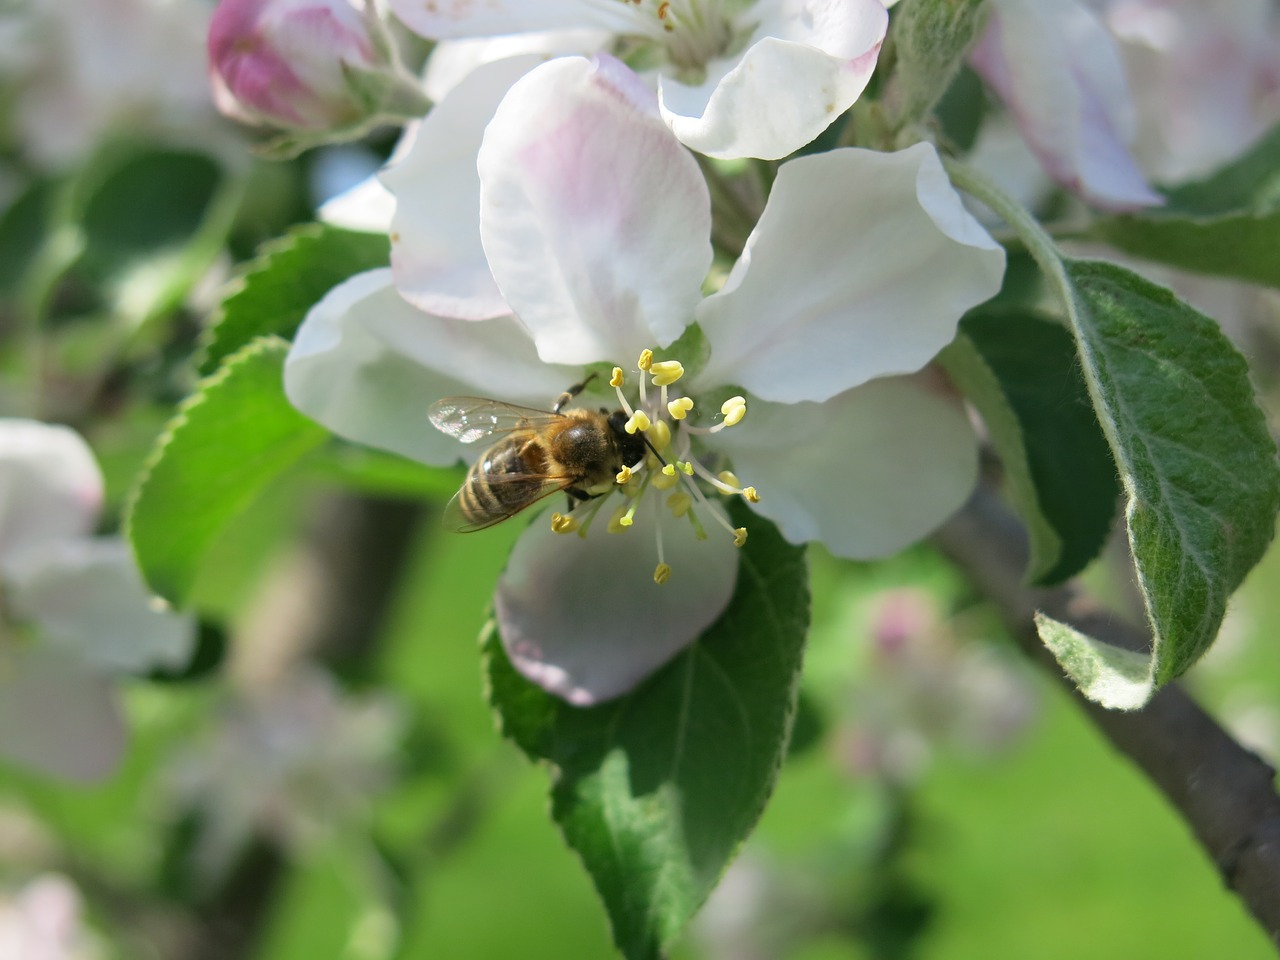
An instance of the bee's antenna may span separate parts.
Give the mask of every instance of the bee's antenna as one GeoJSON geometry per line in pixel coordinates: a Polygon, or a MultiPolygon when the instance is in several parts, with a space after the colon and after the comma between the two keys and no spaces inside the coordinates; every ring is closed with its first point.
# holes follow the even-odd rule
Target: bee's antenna
{"type": "Polygon", "coordinates": [[[668,465],[665,460],[647,436],[643,436],[643,440],[646,446],[664,467],[668,465]]]}
{"type": "Polygon", "coordinates": [[[579,394],[597,377],[598,373],[594,372],[581,382],[565,390],[557,399],[552,409],[554,413],[560,413],[563,407],[572,399],[579,394]]]}

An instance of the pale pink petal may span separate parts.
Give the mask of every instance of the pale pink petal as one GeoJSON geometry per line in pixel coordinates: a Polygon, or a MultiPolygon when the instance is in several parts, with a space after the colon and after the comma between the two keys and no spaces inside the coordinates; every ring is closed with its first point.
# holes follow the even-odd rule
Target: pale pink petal
{"type": "Polygon", "coordinates": [[[593,28],[624,32],[634,25],[636,17],[629,3],[616,0],[484,0],[480,3],[470,0],[387,0],[391,11],[414,32],[431,39],[449,40],[534,32],[593,28]]]}
{"type": "Polygon", "coordinates": [[[67,427],[20,419],[0,419],[0,573],[7,573],[26,550],[56,539],[82,536],[93,531],[101,508],[103,493],[103,479],[93,454],[81,436],[67,427]]]}
{"type": "Polygon", "coordinates": [[[188,663],[194,648],[195,626],[193,619],[176,613],[155,602],[142,580],[127,545],[117,537],[58,541],[26,554],[26,561],[8,583],[13,610],[20,618],[35,622],[42,642],[74,654],[86,662],[108,670],[142,672],[155,668],[180,669],[188,663]]]}
{"type": "Polygon", "coordinates": [[[602,515],[590,526],[588,536],[554,534],[545,515],[536,519],[515,545],[495,593],[495,613],[505,649],[517,669],[535,683],[575,705],[587,706],[625,694],[691,643],[720,616],[731,598],[737,576],[737,550],[726,535],[698,541],[689,522],[657,509],[624,534],[609,534],[602,515]],[[665,585],[652,582],[657,559],[653,522],[660,516],[665,556],[673,571],[665,585]]]}
{"type": "Polygon", "coordinates": [[[999,291],[1004,269],[1004,251],[963,207],[930,144],[918,144],[896,154],[846,148],[800,158],[782,165],[764,212],[721,291],[701,303],[696,316],[713,349],[699,382],[739,384],[761,398],[777,401],[823,400],[877,377],[917,371],[953,338],[961,314],[999,291]]]}
{"type": "Polygon", "coordinates": [[[1076,0],[995,0],[987,28],[971,56],[971,63],[1011,110],[1023,133],[1052,178],[1093,205],[1109,210],[1130,210],[1162,203],[1162,198],[1150,188],[1129,151],[1135,119],[1122,64],[1114,40],[1090,10],[1076,0]]]}
{"type": "Polygon", "coordinates": [[[880,0],[790,0],[764,16],[749,47],[734,61],[709,64],[707,81],[694,88],[666,76],[659,83],[662,115],[682,142],[708,156],[723,158],[756,157],[775,160],[796,151],[821,133],[860,96],[872,76],[889,17],[880,0]]]}
{"type": "Polygon", "coordinates": [[[478,395],[547,409],[561,391],[581,379],[581,371],[544,365],[537,357],[530,336],[509,316],[479,322],[445,319],[417,310],[397,295],[387,269],[357,275],[329,292],[308,314],[297,333],[285,364],[284,390],[295,407],[340,436],[436,465],[454,464],[461,454],[457,441],[436,430],[426,417],[431,402],[450,395],[478,395]]]}
{"type": "Polygon", "coordinates": [[[466,319],[485,319],[510,313],[491,274],[480,239],[480,184],[475,161],[487,123],[513,82],[545,58],[531,55],[486,64],[472,72],[421,122],[406,153],[379,176],[394,196],[395,210],[391,226],[391,263],[397,287],[405,298],[424,311],[466,319]]]}
{"type": "Polygon", "coordinates": [[[714,448],[729,455],[740,481],[757,487],[761,500],[753,509],[774,521],[792,543],[821,542],[837,555],[863,560],[892,554],[927,535],[966,501],[977,478],[977,443],[962,405],[946,385],[929,374],[877,380],[821,403],[773,404],[751,401],[743,422],[714,436],[714,448]]]}
{"type": "Polygon", "coordinates": [[[84,666],[77,658],[55,650],[35,647],[0,650],[0,759],[49,775],[76,781],[100,780],[112,772],[125,748],[127,733],[116,690],[108,679],[84,666]]]}
{"type": "Polygon", "coordinates": [[[613,58],[560,58],[535,69],[512,87],[487,130],[478,161],[482,185],[481,234],[493,273],[509,305],[531,331],[543,360],[556,363],[629,362],[645,347],[670,345],[688,325],[711,259],[709,193],[695,161],[659,120],[653,95],[633,73],[613,58]]]}

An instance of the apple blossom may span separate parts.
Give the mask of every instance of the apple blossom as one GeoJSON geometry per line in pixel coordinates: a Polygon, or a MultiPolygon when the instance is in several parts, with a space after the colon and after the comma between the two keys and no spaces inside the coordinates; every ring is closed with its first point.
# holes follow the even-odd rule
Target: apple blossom
{"type": "Polygon", "coordinates": [[[191,654],[195,634],[191,620],[154,607],[124,543],[116,538],[92,538],[102,499],[102,476],[85,442],[70,429],[26,420],[0,419],[0,756],[47,773],[79,780],[108,773],[124,745],[124,725],[110,677],[114,674],[183,666],[191,654]]]}
{"type": "Polygon", "coordinates": [[[248,122],[273,126],[300,136],[356,135],[388,117],[419,116],[429,105],[419,85],[400,68],[390,37],[371,0],[222,0],[213,16],[208,37],[210,76],[219,108],[229,116],[248,122]]]}
{"type": "Polygon", "coordinates": [[[427,38],[451,40],[546,32],[547,52],[572,52],[560,46],[565,31],[599,31],[613,42],[606,47],[642,69],[655,71],[660,114],[682,142],[701,153],[718,158],[757,157],[770,160],[786,156],[813,140],[858,99],[872,75],[889,20],[882,0],[584,0],[547,0],[534,4],[518,0],[492,0],[484,4],[452,0],[388,0],[392,10],[409,27],[427,38]]]}
{"type": "Polygon", "coordinates": [[[46,873],[31,879],[18,889],[0,893],[0,956],[9,960],[101,960],[108,955],[102,944],[90,931],[84,921],[82,896],[74,884],[60,874],[46,873]]]}
{"type": "MultiPolygon", "coordinates": [[[[662,123],[651,91],[620,62],[604,57],[552,59],[515,81],[482,135],[476,188],[432,173],[454,170],[429,128],[452,114],[447,101],[425,122],[411,151],[386,178],[402,210],[436,210],[441,192],[457,207],[473,197],[484,259],[505,313],[482,319],[424,311],[401,298],[388,270],[358,275],[332,291],[307,315],[286,364],[285,389],[297,407],[342,435],[436,464],[451,463],[460,452],[452,438],[432,431],[420,413],[444,396],[474,395],[546,409],[561,390],[596,371],[581,406],[613,405],[650,444],[651,454],[622,468],[607,495],[533,523],[517,544],[494,597],[503,642],[517,669],[574,704],[594,703],[625,692],[697,637],[725,609],[737,579],[736,552],[750,531],[729,520],[718,498],[739,496],[796,543],[818,540],[845,557],[871,557],[895,551],[924,535],[964,501],[976,476],[976,445],[959,401],[920,369],[953,337],[959,315],[1000,288],[1004,252],[964,210],[931,146],[921,143],[893,155],[845,148],[783,164],[762,217],[720,291],[704,298],[701,287],[712,262],[710,197],[696,163],[662,123]]],[[[455,279],[443,254],[415,292],[455,279]]],[[[473,271],[474,253],[464,241],[455,252],[457,271],[473,271]]],[[[436,406],[436,420],[448,424],[453,414],[436,406]]],[[[453,92],[465,100],[472,76],[453,92]]]]}
{"type": "Polygon", "coordinates": [[[1164,202],[1149,186],[1128,149],[1134,135],[1136,119],[1117,45],[1100,20],[1079,0],[992,0],[988,26],[971,55],[972,65],[1010,109],[1023,134],[1051,178],[1091,204],[1107,210],[1127,211],[1164,202]]]}
{"type": "Polygon", "coordinates": [[[1161,180],[1175,182],[1204,174],[1240,154],[1280,117],[1280,22],[1273,5],[1262,0],[1226,0],[1210,6],[1188,0],[1112,0],[1104,10],[1105,22],[1120,43],[1120,51],[1133,84],[1138,120],[1134,152],[1146,173],[1161,180]]]}

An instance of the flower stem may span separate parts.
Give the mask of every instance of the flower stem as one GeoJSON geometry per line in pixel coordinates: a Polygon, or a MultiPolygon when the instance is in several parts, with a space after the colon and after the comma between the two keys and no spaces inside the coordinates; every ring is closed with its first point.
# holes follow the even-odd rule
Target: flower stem
{"type": "Polygon", "coordinates": [[[1074,309],[1074,292],[1063,265],[1060,253],[1053,240],[1028,210],[1001,190],[990,180],[968,165],[949,157],[941,156],[942,163],[955,187],[983,203],[1005,221],[1023,243],[1068,310],[1074,309]]]}

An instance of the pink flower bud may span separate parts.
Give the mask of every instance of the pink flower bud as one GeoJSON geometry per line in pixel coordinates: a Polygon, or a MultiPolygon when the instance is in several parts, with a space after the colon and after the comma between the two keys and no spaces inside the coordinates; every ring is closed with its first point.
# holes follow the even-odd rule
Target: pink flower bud
{"type": "Polygon", "coordinates": [[[378,84],[376,77],[395,77],[393,57],[380,25],[363,0],[222,0],[213,16],[208,39],[210,75],[219,109],[235,119],[297,131],[321,132],[353,127],[381,108],[378,88],[386,89],[390,83],[378,84]]]}

